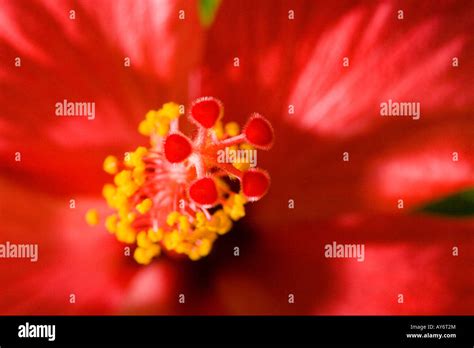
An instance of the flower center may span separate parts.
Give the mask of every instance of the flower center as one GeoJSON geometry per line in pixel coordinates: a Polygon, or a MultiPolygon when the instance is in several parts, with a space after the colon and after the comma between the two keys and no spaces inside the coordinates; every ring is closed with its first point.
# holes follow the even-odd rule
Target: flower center
{"type": "MultiPolygon", "coordinates": [[[[103,189],[103,195],[107,203],[115,212],[106,218],[104,227],[123,243],[136,244],[134,259],[141,264],[148,264],[164,250],[170,253],[185,254],[192,260],[197,260],[209,254],[217,237],[228,232],[233,222],[245,216],[244,205],[249,201],[256,201],[263,197],[269,188],[270,178],[267,172],[244,161],[232,162],[221,161],[218,153],[228,148],[236,150],[257,151],[253,148],[269,149],[273,142],[273,130],[268,120],[258,114],[251,115],[242,133],[235,122],[222,124],[223,107],[220,101],[210,96],[195,100],[190,109],[189,120],[197,126],[197,134],[192,139],[179,131],[180,106],[174,103],[167,103],[159,110],[148,112],[138,128],[141,134],[150,137],[150,148],[141,146],[131,153],[126,153],[123,161],[119,161],[116,156],[108,156],[102,165],[105,171],[114,176],[114,184],[106,184],[103,189]],[[237,181],[240,185],[232,185],[237,181]]],[[[92,225],[97,224],[99,219],[96,211],[92,209],[86,214],[86,221],[92,225]]]]}

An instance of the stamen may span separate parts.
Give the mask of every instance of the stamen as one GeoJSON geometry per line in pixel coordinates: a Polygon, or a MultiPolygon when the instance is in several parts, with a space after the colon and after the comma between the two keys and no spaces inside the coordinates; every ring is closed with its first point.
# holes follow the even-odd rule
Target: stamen
{"type": "MultiPolygon", "coordinates": [[[[269,189],[270,177],[266,171],[256,168],[250,168],[250,163],[231,163],[219,160],[219,150],[231,147],[235,150],[255,151],[253,147],[267,150],[273,143],[273,130],[269,122],[259,114],[252,114],[242,133],[237,123],[231,122],[224,125],[221,120],[223,113],[222,102],[212,97],[204,97],[197,100],[191,105],[189,118],[198,127],[195,138],[191,138],[179,132],[180,107],[174,103],[165,103],[161,109],[149,111],[139,126],[139,133],[150,137],[151,147],[140,146],[128,155],[122,163],[114,156],[107,156],[102,169],[113,176],[113,184],[105,184],[102,193],[109,207],[116,211],[105,218],[105,228],[121,242],[136,245],[133,258],[140,264],[146,265],[162,253],[184,254],[192,260],[197,260],[209,254],[216,239],[230,230],[233,222],[245,216],[245,204],[262,198],[269,189]],[[228,178],[237,178],[241,184],[238,191],[232,190],[228,178]]],[[[97,224],[100,219],[96,210],[90,210],[86,215],[86,221],[91,225],[97,224]]]]}
{"type": "Polygon", "coordinates": [[[91,226],[94,226],[98,224],[99,220],[99,215],[96,209],[89,209],[86,214],[85,218],[87,223],[91,226]]]}
{"type": "Polygon", "coordinates": [[[118,169],[118,161],[116,157],[114,156],[107,156],[105,160],[104,159],[103,167],[104,171],[109,174],[116,174],[118,169]]]}

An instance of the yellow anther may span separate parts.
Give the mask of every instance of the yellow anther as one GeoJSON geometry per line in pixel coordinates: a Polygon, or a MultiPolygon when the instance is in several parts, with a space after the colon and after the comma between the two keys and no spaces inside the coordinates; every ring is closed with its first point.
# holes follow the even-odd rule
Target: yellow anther
{"type": "Polygon", "coordinates": [[[150,136],[152,133],[154,129],[154,127],[153,123],[147,120],[142,120],[144,121],[141,121],[138,127],[138,132],[143,135],[146,136],[150,136]]]}
{"type": "Polygon", "coordinates": [[[114,181],[117,186],[123,186],[131,182],[132,178],[132,174],[130,170],[123,170],[114,176],[114,181]]]}
{"type": "Polygon", "coordinates": [[[105,199],[107,203],[110,207],[114,207],[114,200],[116,192],[116,189],[114,185],[110,184],[106,184],[103,186],[102,193],[102,194],[105,199]]]}
{"type": "Polygon", "coordinates": [[[198,212],[196,213],[196,217],[195,224],[197,228],[200,228],[205,227],[208,221],[204,213],[202,212],[198,212]]]}
{"type": "Polygon", "coordinates": [[[116,189],[114,185],[112,184],[106,184],[103,186],[102,193],[103,197],[106,199],[111,199],[114,195],[116,193],[116,189]]]}
{"type": "Polygon", "coordinates": [[[142,231],[137,234],[137,245],[140,247],[147,248],[151,246],[152,244],[147,235],[147,232],[143,231],[142,231]]]}
{"type": "Polygon", "coordinates": [[[147,149],[143,146],[139,146],[134,152],[128,153],[128,154],[125,158],[124,163],[129,167],[136,167],[143,168],[143,170],[145,166],[144,163],[142,159],[147,153],[147,149]]]}
{"type": "Polygon", "coordinates": [[[132,230],[129,230],[125,236],[125,238],[124,242],[128,244],[134,244],[136,240],[136,235],[134,231],[132,230]]]}
{"type": "Polygon", "coordinates": [[[159,227],[156,231],[152,228],[151,227],[148,231],[148,237],[152,242],[156,243],[161,241],[163,237],[163,230],[160,228],[159,227]]]}
{"type": "Polygon", "coordinates": [[[132,175],[133,179],[136,179],[138,175],[139,176],[144,176],[144,174],[146,167],[145,163],[144,163],[141,159],[136,162],[133,170],[132,171],[132,175]]]}
{"type": "Polygon", "coordinates": [[[145,182],[146,179],[145,174],[145,168],[139,167],[135,167],[133,170],[132,174],[134,182],[139,186],[142,186],[145,182]]]}
{"type": "Polygon", "coordinates": [[[175,249],[176,252],[182,254],[189,254],[189,253],[194,246],[193,244],[188,241],[182,241],[184,242],[180,242],[175,249]]]}
{"type": "Polygon", "coordinates": [[[151,123],[155,122],[158,116],[158,111],[156,110],[151,110],[147,112],[145,116],[145,120],[151,122],[151,123]]]}
{"type": "Polygon", "coordinates": [[[176,248],[180,240],[179,234],[177,230],[173,230],[173,231],[165,235],[163,241],[164,246],[169,250],[172,250],[176,248]]]}
{"type": "Polygon", "coordinates": [[[189,258],[194,261],[199,260],[201,257],[199,253],[199,252],[198,248],[194,247],[188,253],[189,258]]]}
{"type": "Polygon", "coordinates": [[[246,162],[233,162],[232,165],[237,169],[241,171],[247,171],[250,167],[250,163],[246,162]]]}
{"type": "Polygon", "coordinates": [[[214,131],[217,138],[219,139],[223,139],[224,137],[224,129],[223,124],[221,120],[218,120],[213,128],[214,131]]]}
{"type": "Polygon", "coordinates": [[[224,206],[224,212],[227,214],[235,221],[245,216],[245,210],[244,205],[246,202],[246,200],[244,196],[240,194],[234,194],[229,197],[229,198],[224,206]]]}
{"type": "Polygon", "coordinates": [[[134,254],[134,258],[138,264],[147,265],[152,261],[153,257],[152,253],[150,253],[147,249],[139,247],[135,249],[134,254]]]}
{"type": "Polygon", "coordinates": [[[157,133],[161,136],[165,136],[169,131],[169,121],[165,119],[161,120],[160,121],[157,125],[157,133]]]}
{"type": "Polygon", "coordinates": [[[187,253],[187,243],[179,243],[176,247],[174,251],[180,254],[187,253]]]}
{"type": "Polygon", "coordinates": [[[137,165],[138,163],[142,163],[142,160],[148,152],[148,149],[144,146],[138,146],[133,153],[134,160],[134,164],[137,165]]]}
{"type": "Polygon", "coordinates": [[[128,215],[130,211],[129,212],[128,206],[125,205],[118,208],[118,214],[121,220],[128,222],[128,215]]]}
{"type": "Polygon", "coordinates": [[[238,124],[235,122],[230,122],[225,125],[225,130],[226,134],[232,137],[237,135],[240,133],[240,129],[238,124]]]}
{"type": "Polygon", "coordinates": [[[148,153],[148,149],[146,147],[142,146],[138,146],[134,152],[134,153],[136,157],[141,159],[142,158],[148,153]]]}
{"type": "Polygon", "coordinates": [[[86,221],[90,226],[94,226],[98,224],[99,222],[99,215],[96,209],[90,209],[86,212],[85,219],[86,221]]]}
{"type": "Polygon", "coordinates": [[[208,231],[208,233],[207,233],[203,236],[211,242],[211,243],[215,241],[218,237],[219,236],[215,233],[208,231]]]}
{"type": "Polygon", "coordinates": [[[178,219],[180,231],[186,233],[189,231],[190,225],[189,221],[187,216],[181,215],[178,219]]]}
{"type": "Polygon", "coordinates": [[[178,104],[172,102],[168,102],[168,103],[163,104],[162,108],[158,111],[158,115],[162,117],[168,118],[170,120],[174,119],[180,116],[180,112],[178,104]]]}
{"type": "Polygon", "coordinates": [[[106,157],[103,163],[103,168],[105,172],[112,175],[117,173],[118,169],[118,159],[114,156],[109,155],[109,156],[106,157]]]}
{"type": "Polygon", "coordinates": [[[242,206],[236,206],[238,205],[234,206],[229,214],[231,218],[235,221],[236,221],[245,216],[245,208],[242,206]]]}
{"type": "Polygon", "coordinates": [[[208,239],[205,239],[201,240],[197,248],[197,250],[200,256],[207,256],[210,252],[212,248],[212,244],[208,239]]]}
{"type": "Polygon", "coordinates": [[[232,197],[234,197],[234,202],[237,204],[242,204],[242,205],[246,203],[247,201],[247,199],[241,194],[236,194],[232,197]]]}
{"type": "Polygon", "coordinates": [[[253,150],[255,149],[251,144],[247,143],[243,143],[240,145],[240,149],[249,150],[253,150]]]}
{"type": "Polygon", "coordinates": [[[107,217],[105,221],[105,226],[108,232],[109,231],[111,233],[115,233],[117,230],[117,223],[118,219],[117,215],[111,215],[107,217]]]}
{"type": "Polygon", "coordinates": [[[137,184],[135,182],[131,181],[119,187],[118,190],[122,193],[127,197],[131,197],[138,189],[139,188],[137,184]]]}
{"type": "Polygon", "coordinates": [[[150,254],[154,256],[152,257],[158,256],[161,252],[161,248],[160,246],[156,244],[153,244],[147,249],[150,254]]]}
{"type": "Polygon", "coordinates": [[[138,133],[145,136],[150,136],[153,131],[153,123],[145,120],[143,122],[142,120],[138,126],[138,133]]]}
{"type": "Polygon", "coordinates": [[[116,236],[119,241],[129,244],[131,244],[135,243],[136,235],[136,234],[133,228],[127,223],[123,221],[118,221],[117,226],[116,236]]]}
{"type": "Polygon", "coordinates": [[[133,212],[129,212],[126,217],[126,220],[130,223],[132,223],[136,218],[136,214],[133,212]]]}
{"type": "Polygon", "coordinates": [[[119,220],[117,224],[117,232],[120,233],[124,233],[122,232],[131,226],[125,221],[123,220],[119,220]]]}
{"type": "Polygon", "coordinates": [[[153,203],[151,199],[150,198],[146,198],[140,203],[136,205],[136,207],[137,211],[141,214],[146,214],[151,208],[153,203]]]}
{"type": "Polygon", "coordinates": [[[230,191],[230,188],[228,184],[223,180],[219,178],[215,178],[215,182],[218,190],[221,194],[222,195],[226,192],[230,191]]]}
{"type": "Polygon", "coordinates": [[[124,156],[124,161],[123,159],[124,164],[128,167],[132,167],[132,153],[134,152],[126,152],[124,156]]]}
{"type": "Polygon", "coordinates": [[[180,216],[180,213],[178,211],[174,211],[170,213],[169,213],[167,217],[166,221],[169,226],[173,226],[176,222],[177,223],[180,216]]]}
{"type": "Polygon", "coordinates": [[[112,198],[110,202],[108,202],[111,207],[117,209],[117,210],[124,209],[126,208],[128,211],[128,201],[126,196],[121,192],[117,192],[112,198]]]}
{"type": "Polygon", "coordinates": [[[232,222],[229,218],[227,214],[222,210],[217,210],[213,215],[208,225],[209,226],[209,230],[216,232],[220,234],[224,234],[229,231],[232,227],[232,222]]]}

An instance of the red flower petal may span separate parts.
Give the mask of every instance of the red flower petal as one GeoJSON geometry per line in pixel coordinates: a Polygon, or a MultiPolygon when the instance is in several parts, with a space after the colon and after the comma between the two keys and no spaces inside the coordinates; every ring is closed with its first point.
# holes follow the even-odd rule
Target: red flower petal
{"type": "Polygon", "coordinates": [[[0,278],[10,285],[3,290],[0,300],[0,315],[24,315],[39,314],[44,315],[63,314],[116,314],[131,310],[142,311],[144,302],[157,313],[167,313],[173,301],[169,300],[176,282],[166,262],[151,268],[156,275],[146,277],[140,272],[141,268],[125,251],[124,246],[119,244],[99,225],[93,230],[84,222],[84,214],[87,209],[98,202],[79,196],[73,198],[53,197],[22,186],[0,177],[0,188],[5,197],[0,203],[0,214],[3,224],[1,243],[30,244],[38,244],[38,262],[32,262],[28,259],[13,258],[3,259],[0,263],[0,278]],[[139,286],[143,286],[142,292],[153,288],[156,293],[140,300],[135,299],[139,286]],[[75,199],[75,209],[70,209],[70,199],[75,199]],[[158,288],[154,282],[157,276],[161,280],[158,288]],[[71,295],[75,296],[71,304],[71,295]]]}
{"type": "Polygon", "coordinates": [[[219,272],[216,283],[218,298],[224,307],[224,313],[243,315],[253,314],[280,315],[308,314],[327,315],[409,315],[472,314],[474,310],[472,290],[474,283],[471,277],[466,277],[466,271],[474,261],[473,234],[473,220],[457,220],[419,216],[383,216],[365,217],[354,215],[338,219],[297,224],[290,226],[266,226],[257,243],[236,262],[219,272]],[[335,241],[340,244],[364,244],[364,262],[358,262],[356,258],[325,258],[325,246],[335,241]],[[398,303],[398,294],[403,294],[404,304],[398,303]],[[459,256],[453,256],[453,247],[459,248],[459,256]],[[289,303],[289,295],[294,295],[294,303],[289,303]]]}

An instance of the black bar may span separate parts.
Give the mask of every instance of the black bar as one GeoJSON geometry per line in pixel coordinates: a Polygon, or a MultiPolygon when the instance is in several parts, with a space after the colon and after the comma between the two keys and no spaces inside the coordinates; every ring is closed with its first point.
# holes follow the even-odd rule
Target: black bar
{"type": "Polygon", "coordinates": [[[288,344],[389,344],[398,345],[402,344],[431,346],[436,345],[452,346],[461,344],[473,348],[474,340],[474,317],[452,316],[357,316],[338,317],[316,316],[269,317],[265,316],[191,316],[57,316],[53,317],[31,316],[9,316],[0,318],[0,347],[5,348],[16,345],[51,346],[61,344],[126,344],[132,346],[150,344],[225,344],[229,343],[288,344]],[[50,330],[49,337],[46,327],[38,327],[33,325],[55,325],[54,341],[50,330]],[[21,329],[23,335],[36,335],[43,332],[44,338],[18,337],[21,329]],[[415,334],[426,335],[423,337],[406,337],[415,334]],[[440,338],[433,335],[445,335],[440,338]]]}

